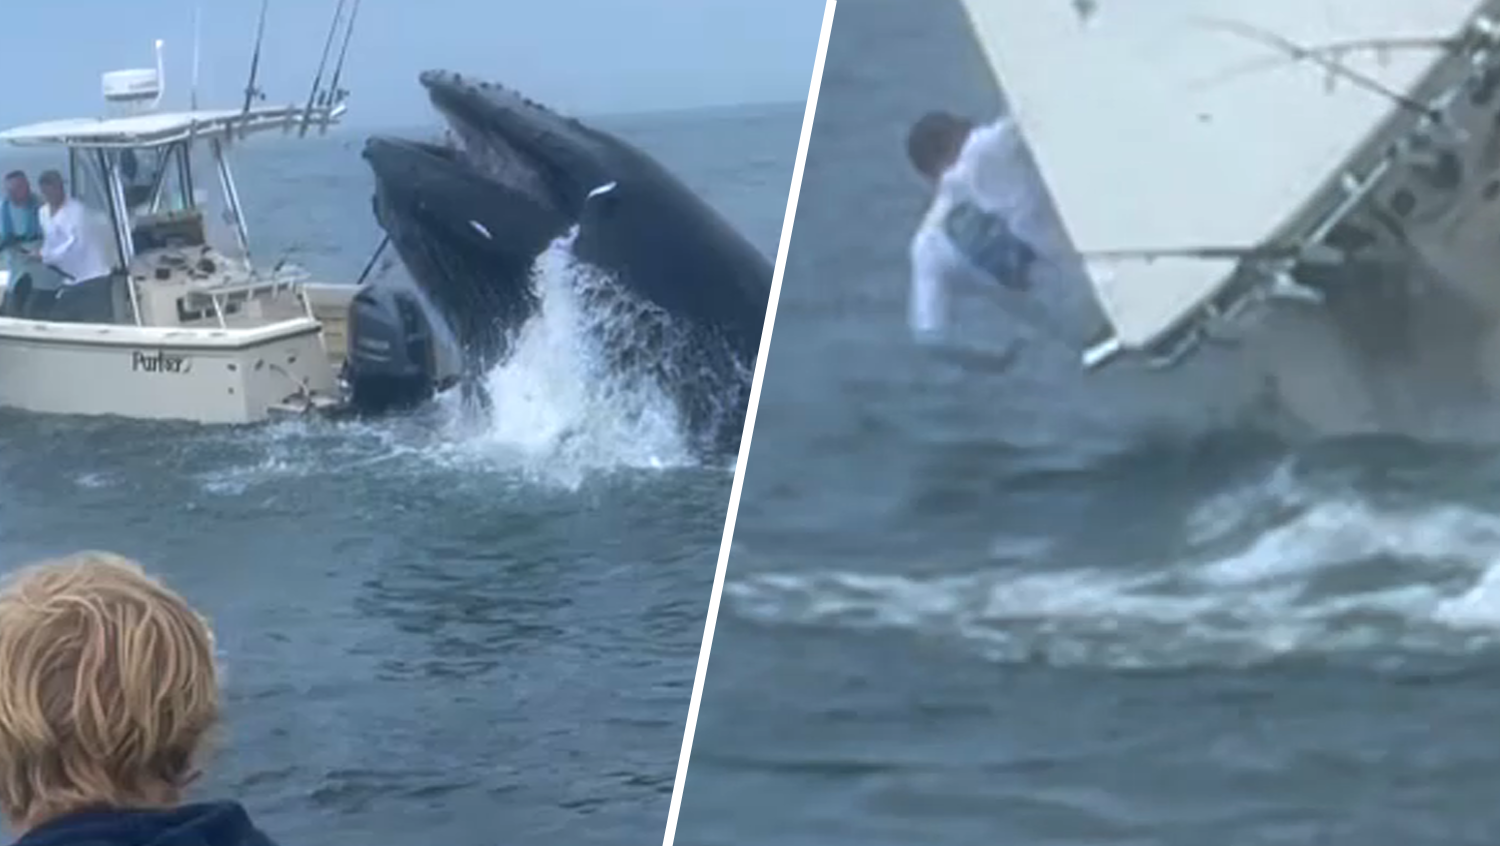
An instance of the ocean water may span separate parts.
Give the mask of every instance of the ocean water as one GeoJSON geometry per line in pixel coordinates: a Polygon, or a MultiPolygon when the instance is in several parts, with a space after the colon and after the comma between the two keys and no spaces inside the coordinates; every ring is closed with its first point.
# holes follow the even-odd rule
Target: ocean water
{"type": "MultiPolygon", "coordinates": [[[[284,844],[651,843],[662,837],[733,470],[690,462],[674,423],[649,386],[613,386],[600,374],[555,257],[541,271],[549,318],[530,330],[517,358],[491,375],[511,396],[506,415],[489,426],[463,425],[443,406],[408,419],[344,424],[298,422],[240,429],[0,414],[0,560],[7,565],[81,548],[106,548],[138,558],[200,605],[217,625],[227,669],[228,726],[200,794],[238,798],[284,844]]],[[[370,178],[358,153],[363,134],[345,131],[303,141],[268,139],[239,148],[238,175],[257,251],[264,262],[287,254],[324,278],[354,281],[380,238],[370,214],[370,178]]],[[[775,252],[801,121],[800,105],[610,118],[597,123],[645,146],[718,207],[770,256],[775,252]]],[[[29,155],[15,164],[57,166],[29,155]]],[[[436,127],[417,127],[402,134],[434,135],[436,127]]]]}
{"type": "MultiPolygon", "coordinates": [[[[956,3],[942,0],[846,0],[838,8],[675,842],[689,846],[971,844],[1490,844],[1500,838],[1500,812],[1489,779],[1500,767],[1493,717],[1500,678],[1500,454],[1470,447],[1381,437],[1295,446],[1247,434],[1214,379],[1213,364],[1161,379],[1130,373],[1083,375],[1057,338],[981,303],[966,311],[966,331],[1024,335],[1032,340],[1014,371],[997,374],[919,356],[906,336],[906,243],[927,199],[904,156],[905,127],[930,107],[992,115],[1000,100],[956,3]]],[[[1057,325],[1086,338],[1092,318],[1069,291],[1039,294],[1057,325]]]]}

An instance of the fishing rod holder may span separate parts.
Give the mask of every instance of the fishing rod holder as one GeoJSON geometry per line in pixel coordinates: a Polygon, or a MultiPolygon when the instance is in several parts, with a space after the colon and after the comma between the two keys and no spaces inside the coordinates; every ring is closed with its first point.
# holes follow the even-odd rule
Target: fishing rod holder
{"type": "Polygon", "coordinates": [[[1485,14],[1479,14],[1470,22],[1469,33],[1477,37],[1477,40],[1484,42],[1489,46],[1500,46],[1500,20],[1485,14]]]}

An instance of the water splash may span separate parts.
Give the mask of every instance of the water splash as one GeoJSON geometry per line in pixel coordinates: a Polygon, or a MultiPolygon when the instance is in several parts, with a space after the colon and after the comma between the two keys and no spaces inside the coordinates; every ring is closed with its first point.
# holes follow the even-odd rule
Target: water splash
{"type": "Polygon", "coordinates": [[[1397,658],[1414,654],[1461,654],[1477,649],[1500,649],[1500,513],[1465,504],[1392,505],[1355,491],[1321,489],[1300,480],[1284,465],[1255,483],[1221,493],[1187,515],[1179,536],[1164,539],[1163,547],[1177,550],[1166,561],[1048,560],[1053,550],[1042,548],[982,571],[919,576],[849,572],[776,572],[740,577],[725,588],[726,609],[745,619],[767,625],[900,632],[948,641],[996,660],[1126,668],[1253,665],[1289,658],[1397,658]]]}
{"type": "Polygon", "coordinates": [[[675,329],[668,314],[626,293],[607,276],[573,257],[571,234],[555,241],[537,260],[532,277],[540,308],[511,338],[509,355],[485,378],[495,409],[485,420],[464,416],[458,396],[444,397],[449,411],[449,430],[459,454],[517,467],[530,476],[575,488],[590,474],[628,468],[667,468],[693,465],[693,454],[674,401],[664,389],[659,361],[673,359],[661,339],[674,337],[675,329]],[[622,360],[622,351],[651,350],[637,360],[622,360]]]}
{"type": "Polygon", "coordinates": [[[535,262],[531,278],[539,303],[538,311],[509,339],[509,355],[485,377],[494,405],[492,413],[481,417],[466,410],[457,389],[441,396],[436,404],[414,414],[375,421],[286,421],[231,435],[200,434],[215,446],[212,468],[191,468],[204,493],[233,498],[291,479],[326,473],[359,473],[378,463],[382,473],[418,476],[434,472],[497,473],[523,482],[576,491],[590,480],[624,471],[661,471],[701,466],[696,444],[667,388],[694,379],[718,379],[702,395],[729,396],[723,371],[749,389],[749,371],[700,366],[705,346],[665,311],[632,295],[607,275],[573,256],[573,232],[555,241],[535,262]]]}

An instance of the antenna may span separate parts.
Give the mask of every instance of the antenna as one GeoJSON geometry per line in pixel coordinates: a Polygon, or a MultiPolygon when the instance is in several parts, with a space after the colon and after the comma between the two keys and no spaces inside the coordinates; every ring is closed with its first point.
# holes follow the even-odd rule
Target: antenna
{"type": "Polygon", "coordinates": [[[153,98],[151,109],[156,109],[160,104],[165,91],[164,58],[163,52],[164,48],[164,42],[160,39],[156,39],[154,43],[156,62],[156,69],[158,81],[158,87],[154,100],[153,98]]]}
{"type": "Polygon", "coordinates": [[[332,45],[341,21],[346,0],[338,0],[335,10],[334,17],[328,33],[319,66],[313,82],[300,127],[299,136],[305,137],[311,117],[314,106],[318,100],[332,45]]]}
{"type": "Polygon", "coordinates": [[[201,41],[201,4],[195,3],[193,13],[193,45],[190,87],[190,108],[193,112],[198,110],[198,93],[200,69],[201,41]]]}
{"type": "Polygon", "coordinates": [[[269,0],[262,0],[256,38],[254,44],[248,80],[244,92],[242,115],[247,116],[253,102],[264,98],[264,93],[257,85],[259,68],[267,15],[269,0]]]}
{"type": "Polygon", "coordinates": [[[357,17],[359,12],[361,0],[354,0],[350,13],[339,55],[329,87],[328,107],[329,111],[324,114],[320,126],[320,133],[326,133],[332,108],[346,98],[349,92],[340,88],[340,84],[342,73],[357,17]]]}

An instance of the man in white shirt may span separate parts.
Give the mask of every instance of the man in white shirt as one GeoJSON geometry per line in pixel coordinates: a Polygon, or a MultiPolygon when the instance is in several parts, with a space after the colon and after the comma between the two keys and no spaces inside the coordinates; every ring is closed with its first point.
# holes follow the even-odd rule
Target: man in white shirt
{"type": "Polygon", "coordinates": [[[40,214],[44,238],[40,251],[42,261],[62,274],[63,281],[48,319],[70,322],[114,323],[113,281],[111,264],[99,228],[93,224],[90,212],[81,201],[68,196],[60,172],[49,170],[39,176],[38,185],[46,202],[40,214]]]}
{"type": "MultiPolygon", "coordinates": [[[[915,122],[908,136],[907,147],[912,166],[934,186],[934,199],[911,244],[912,284],[908,325],[920,343],[950,349],[950,300],[953,294],[993,294],[1007,290],[1024,291],[1047,272],[1065,267],[1070,258],[1065,238],[1052,213],[1049,197],[1014,122],[1004,117],[984,126],[945,112],[931,112],[915,122]]],[[[1008,364],[1020,347],[1011,343],[998,353],[1003,364],[1008,364]]]]}

